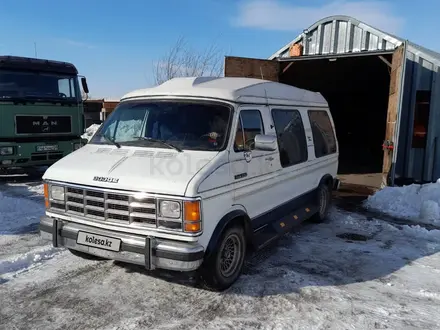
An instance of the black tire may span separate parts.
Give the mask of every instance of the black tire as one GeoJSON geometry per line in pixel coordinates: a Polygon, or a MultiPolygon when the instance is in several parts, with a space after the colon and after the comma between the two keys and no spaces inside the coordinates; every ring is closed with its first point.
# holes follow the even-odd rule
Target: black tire
{"type": "Polygon", "coordinates": [[[34,167],[33,167],[25,170],[25,172],[28,176],[29,179],[40,180],[44,174],[45,172],[45,168],[44,170],[40,168],[34,167]]]}
{"type": "Polygon", "coordinates": [[[229,227],[223,232],[218,244],[213,252],[204,262],[201,268],[200,272],[202,284],[206,289],[216,291],[221,291],[225,290],[235,283],[241,274],[246,254],[246,244],[247,244],[243,227],[239,225],[236,225],[229,227]]]}
{"type": "Polygon", "coordinates": [[[330,185],[323,183],[321,183],[318,188],[317,194],[318,212],[312,216],[311,220],[316,223],[321,223],[325,221],[327,217],[332,201],[332,191],[330,185]]]}
{"type": "Polygon", "coordinates": [[[98,261],[107,260],[106,258],[101,257],[85,253],[86,252],[79,251],[72,249],[68,249],[72,254],[78,257],[88,260],[94,260],[98,261]]]}

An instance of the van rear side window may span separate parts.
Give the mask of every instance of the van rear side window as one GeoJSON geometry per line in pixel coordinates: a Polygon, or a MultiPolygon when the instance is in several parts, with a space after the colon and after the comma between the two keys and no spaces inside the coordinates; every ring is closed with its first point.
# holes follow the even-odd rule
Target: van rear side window
{"type": "Polygon", "coordinates": [[[280,159],[282,167],[287,167],[304,162],[308,161],[308,151],[304,128],[300,112],[296,110],[272,109],[272,115],[277,136],[280,155],[280,159]]]}
{"type": "Polygon", "coordinates": [[[328,114],[326,111],[318,110],[309,110],[308,114],[310,121],[313,137],[315,154],[316,158],[322,157],[331,154],[336,153],[336,141],[334,131],[328,114]]]}

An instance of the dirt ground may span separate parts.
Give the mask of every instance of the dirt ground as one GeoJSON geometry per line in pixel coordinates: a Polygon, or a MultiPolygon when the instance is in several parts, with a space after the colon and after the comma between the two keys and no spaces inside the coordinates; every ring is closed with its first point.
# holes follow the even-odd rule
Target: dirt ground
{"type": "Polygon", "coordinates": [[[373,173],[371,174],[360,174],[338,175],[338,177],[341,181],[339,190],[333,192],[334,201],[336,205],[348,211],[354,211],[363,213],[366,210],[362,210],[362,202],[371,195],[380,189],[382,174],[380,173],[373,173]]]}

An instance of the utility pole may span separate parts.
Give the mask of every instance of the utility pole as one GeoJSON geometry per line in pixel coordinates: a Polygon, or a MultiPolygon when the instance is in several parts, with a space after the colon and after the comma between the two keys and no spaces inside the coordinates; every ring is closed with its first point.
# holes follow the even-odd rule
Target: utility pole
{"type": "Polygon", "coordinates": [[[37,58],[37,47],[36,42],[34,42],[34,46],[35,58],[37,58]]]}

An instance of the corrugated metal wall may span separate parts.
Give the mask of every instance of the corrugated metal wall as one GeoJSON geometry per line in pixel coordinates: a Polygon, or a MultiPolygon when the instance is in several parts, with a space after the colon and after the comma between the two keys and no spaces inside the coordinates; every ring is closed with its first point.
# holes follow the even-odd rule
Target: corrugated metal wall
{"type": "Polygon", "coordinates": [[[392,50],[407,42],[407,56],[401,108],[401,125],[399,133],[399,147],[396,164],[396,175],[421,181],[433,181],[440,177],[440,54],[384,32],[348,16],[333,16],[318,21],[291,42],[272,55],[269,59],[289,57],[289,46],[296,43],[303,44],[303,55],[320,55],[339,54],[360,52],[392,50]],[[426,147],[422,149],[412,147],[412,140],[416,94],[418,90],[431,90],[431,100],[429,120],[429,128],[426,147]]]}
{"type": "MultiPolygon", "coordinates": [[[[353,19],[347,20],[342,18],[338,19],[337,17],[329,21],[325,20],[318,22],[307,31],[298,37],[293,43],[298,43],[302,44],[304,48],[303,55],[338,54],[367,51],[393,50],[402,43],[399,39],[385,34],[353,19]]],[[[279,54],[279,57],[289,57],[288,49],[279,54]]]]}
{"type": "Polygon", "coordinates": [[[440,83],[440,72],[439,67],[440,61],[419,50],[417,46],[410,44],[407,53],[406,68],[404,86],[404,93],[401,108],[401,126],[399,136],[399,151],[396,164],[396,174],[419,181],[434,181],[440,178],[440,83]],[[415,108],[416,108],[416,94],[418,90],[423,91],[431,91],[429,122],[427,140],[425,148],[413,148],[412,145],[415,108]]]}

